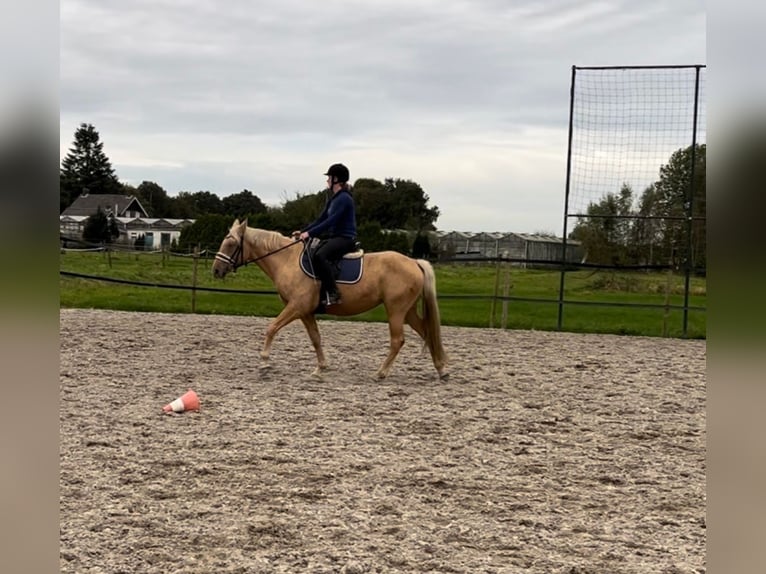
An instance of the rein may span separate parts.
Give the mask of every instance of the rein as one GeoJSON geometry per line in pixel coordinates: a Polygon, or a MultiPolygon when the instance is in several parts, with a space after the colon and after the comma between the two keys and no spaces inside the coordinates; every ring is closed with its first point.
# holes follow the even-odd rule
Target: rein
{"type": "Polygon", "coordinates": [[[231,265],[235,273],[237,268],[241,267],[265,258],[271,255],[275,254],[296,244],[303,241],[298,239],[286,245],[250,260],[244,262],[244,251],[243,247],[244,239],[244,234],[243,234],[235,251],[231,257],[220,251],[215,254],[215,259],[231,265]],[[239,261],[236,260],[239,256],[239,261]]]}

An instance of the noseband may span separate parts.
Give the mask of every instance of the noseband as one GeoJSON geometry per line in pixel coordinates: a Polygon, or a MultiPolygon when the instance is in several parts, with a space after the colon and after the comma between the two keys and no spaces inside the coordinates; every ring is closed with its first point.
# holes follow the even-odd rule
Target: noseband
{"type": "MultiPolygon", "coordinates": [[[[243,251],[244,234],[240,238],[239,243],[233,254],[230,256],[220,251],[216,253],[215,260],[221,261],[227,264],[231,267],[233,272],[236,272],[237,268],[259,260],[269,256],[301,242],[300,238],[282,247],[250,260],[246,261],[244,259],[244,249],[243,251]]],[[[233,237],[230,233],[227,237],[233,237]]]]}
{"type": "MultiPolygon", "coordinates": [[[[238,267],[245,265],[244,258],[243,241],[244,243],[244,233],[240,238],[239,242],[232,256],[227,255],[220,251],[216,253],[215,260],[221,261],[231,266],[233,272],[236,272],[238,267]],[[239,261],[236,260],[239,256],[239,261]]],[[[230,233],[227,237],[231,236],[230,233]]]]}

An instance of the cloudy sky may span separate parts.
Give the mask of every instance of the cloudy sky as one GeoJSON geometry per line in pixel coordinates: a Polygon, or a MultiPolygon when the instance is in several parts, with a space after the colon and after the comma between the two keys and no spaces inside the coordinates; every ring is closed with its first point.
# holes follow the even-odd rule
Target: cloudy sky
{"type": "Polygon", "coordinates": [[[209,0],[62,0],[60,6],[60,157],[72,146],[74,132],[81,122],[94,124],[120,180],[133,184],[153,180],[173,195],[181,191],[209,190],[223,197],[249,188],[267,204],[277,205],[298,193],[313,193],[323,188],[326,166],[339,160],[350,167],[352,178],[407,178],[420,184],[441,212],[438,228],[478,231],[562,232],[571,66],[706,64],[706,9],[702,0],[579,0],[388,0],[381,2],[354,0],[228,0],[224,2],[209,0]]]}

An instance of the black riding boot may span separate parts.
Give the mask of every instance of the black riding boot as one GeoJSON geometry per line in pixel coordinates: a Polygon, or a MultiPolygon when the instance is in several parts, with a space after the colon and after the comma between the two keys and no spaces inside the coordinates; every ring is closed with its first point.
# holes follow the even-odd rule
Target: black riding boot
{"type": "Polygon", "coordinates": [[[334,261],[339,259],[346,253],[353,250],[355,241],[351,238],[339,237],[334,237],[323,242],[317,249],[314,256],[315,267],[315,271],[322,284],[322,290],[325,295],[322,296],[322,300],[327,306],[341,304],[341,299],[336,286],[330,261],[334,261]]]}

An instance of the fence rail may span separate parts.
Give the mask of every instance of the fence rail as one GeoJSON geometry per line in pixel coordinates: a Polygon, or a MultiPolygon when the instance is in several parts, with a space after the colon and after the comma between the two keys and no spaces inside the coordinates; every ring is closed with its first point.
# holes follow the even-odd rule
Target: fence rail
{"type": "MultiPolygon", "coordinates": [[[[201,286],[146,282],[65,271],[60,271],[60,276],[112,283],[144,287],[211,292],[226,294],[270,295],[278,295],[277,290],[262,290],[217,288],[201,286]]],[[[634,307],[638,308],[675,309],[680,310],[687,309],[695,311],[707,311],[705,306],[689,306],[669,304],[632,303],[619,302],[585,301],[565,299],[566,304],[600,307],[634,307]]],[[[438,299],[467,300],[508,301],[517,301],[539,303],[558,304],[561,299],[511,296],[501,295],[438,294],[438,299]]],[[[454,263],[463,263],[463,260],[455,260],[454,263]]]]}
{"type": "MultiPolygon", "coordinates": [[[[569,298],[517,296],[509,294],[509,276],[513,263],[530,263],[530,260],[498,257],[457,258],[446,261],[433,261],[435,268],[445,264],[469,265],[473,263],[484,264],[497,270],[493,294],[467,294],[437,293],[439,300],[470,301],[487,301],[491,303],[489,328],[495,327],[496,309],[502,305],[502,319],[499,326],[504,329],[507,325],[508,313],[507,305],[514,302],[527,303],[535,305],[565,305],[582,307],[587,306],[598,308],[632,308],[664,310],[666,315],[669,311],[696,312],[706,312],[706,306],[690,305],[686,302],[682,305],[670,303],[668,290],[664,303],[625,302],[615,301],[587,301],[569,298]],[[502,286],[500,279],[501,270],[505,271],[505,279],[502,286]]],[[[192,255],[194,268],[191,277],[191,284],[181,284],[133,280],[64,270],[60,270],[61,277],[126,285],[142,288],[185,290],[191,292],[191,312],[196,312],[196,296],[197,292],[219,293],[223,295],[236,295],[277,296],[278,292],[273,289],[238,289],[210,287],[197,284],[197,268],[200,261],[208,261],[212,259],[212,255],[198,252],[192,255]]],[[[613,271],[613,267],[578,263],[566,263],[567,270],[602,268],[613,271]]],[[[536,260],[533,262],[548,265],[548,271],[555,272],[562,264],[545,260],[536,260]]],[[[628,266],[618,271],[657,270],[655,266],[628,266]]],[[[667,333],[667,319],[663,319],[662,333],[665,337],[667,333]]],[[[111,248],[105,247],[103,251],[105,256],[109,257],[111,248]]],[[[144,253],[139,251],[127,251],[128,253],[139,254],[144,253]]],[[[91,249],[72,251],[92,252],[91,249]]],[[[665,265],[663,270],[672,271],[665,265]]],[[[562,330],[562,326],[557,325],[558,330],[562,330]]]]}

